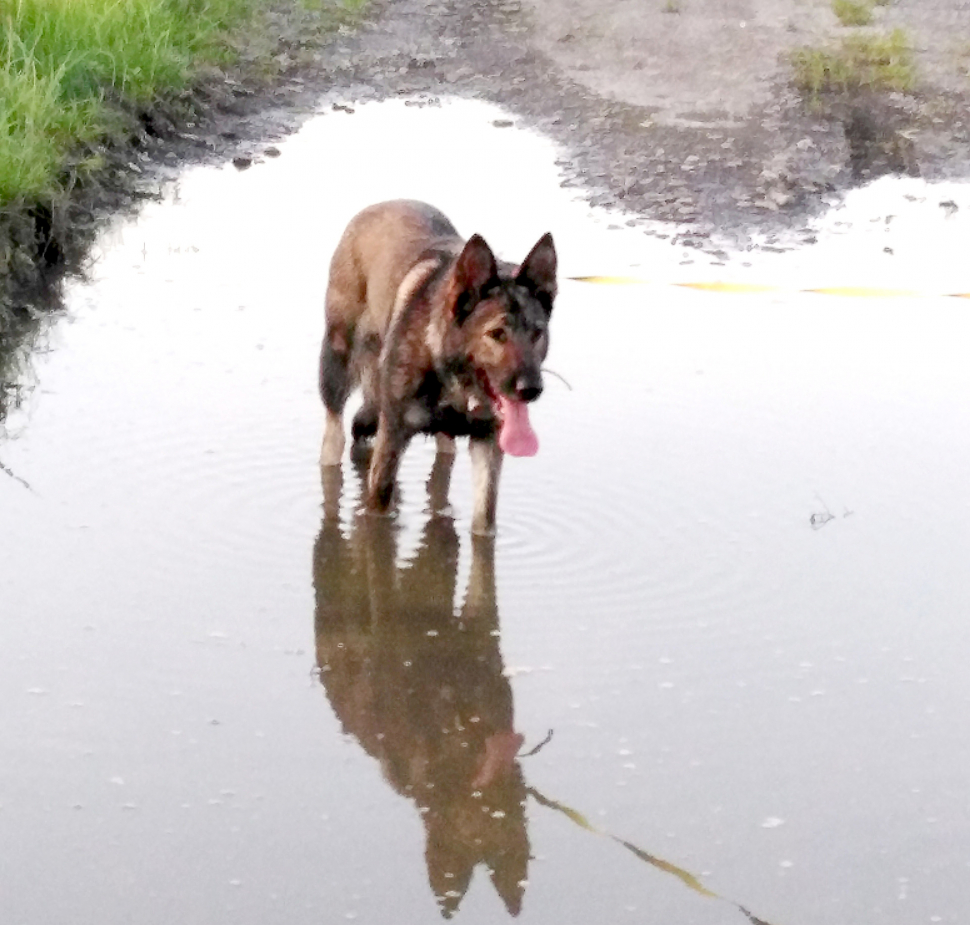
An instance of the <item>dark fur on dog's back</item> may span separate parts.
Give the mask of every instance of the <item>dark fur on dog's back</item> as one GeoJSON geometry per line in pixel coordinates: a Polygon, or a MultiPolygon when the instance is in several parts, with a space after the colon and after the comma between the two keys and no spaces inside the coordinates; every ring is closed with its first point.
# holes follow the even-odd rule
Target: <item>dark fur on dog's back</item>
{"type": "Polygon", "coordinates": [[[556,255],[550,235],[542,237],[519,268],[496,261],[486,242],[476,234],[465,243],[442,213],[424,203],[397,201],[369,207],[352,219],[332,258],[326,304],[327,328],[321,359],[320,386],[328,417],[321,459],[323,465],[339,464],[343,448],[342,412],[349,393],[359,383],[365,397],[351,429],[355,441],[377,434],[366,494],[368,506],[381,511],[388,506],[400,455],[414,433],[471,437],[477,484],[474,530],[482,532],[492,529],[501,453],[497,443],[502,409],[523,407],[542,393],[541,364],[548,346],[548,323],[555,294],[556,255]]]}

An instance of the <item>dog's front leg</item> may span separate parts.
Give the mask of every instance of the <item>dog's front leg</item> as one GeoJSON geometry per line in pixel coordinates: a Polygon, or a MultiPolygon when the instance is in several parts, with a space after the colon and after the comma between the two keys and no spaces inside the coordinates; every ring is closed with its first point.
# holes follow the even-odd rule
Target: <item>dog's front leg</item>
{"type": "Polygon", "coordinates": [[[450,483],[455,458],[453,454],[438,452],[435,457],[430,475],[427,482],[428,503],[431,514],[436,515],[447,512],[450,483]]]}
{"type": "Polygon", "coordinates": [[[402,455],[412,435],[402,420],[390,417],[382,410],[379,419],[368,477],[367,506],[370,510],[383,513],[387,510],[391,502],[396,475],[402,455]]]}
{"type": "Polygon", "coordinates": [[[497,438],[493,436],[488,438],[471,438],[470,443],[474,500],[474,506],[472,522],[472,532],[481,535],[490,535],[494,534],[499,477],[504,454],[498,445],[497,438]]]}

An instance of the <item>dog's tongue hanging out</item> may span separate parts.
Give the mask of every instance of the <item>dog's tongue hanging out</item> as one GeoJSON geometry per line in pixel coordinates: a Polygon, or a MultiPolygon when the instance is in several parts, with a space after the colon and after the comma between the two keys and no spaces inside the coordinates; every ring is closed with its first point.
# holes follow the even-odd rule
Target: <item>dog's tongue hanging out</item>
{"type": "Polygon", "coordinates": [[[501,395],[499,399],[500,411],[502,420],[499,438],[499,445],[503,452],[513,456],[533,456],[539,451],[538,439],[530,423],[527,403],[501,395]]]}

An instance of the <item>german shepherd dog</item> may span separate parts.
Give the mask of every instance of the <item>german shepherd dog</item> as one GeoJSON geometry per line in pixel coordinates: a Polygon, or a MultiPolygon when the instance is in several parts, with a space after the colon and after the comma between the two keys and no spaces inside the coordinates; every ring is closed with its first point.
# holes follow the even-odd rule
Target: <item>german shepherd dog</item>
{"type": "Polygon", "coordinates": [[[365,495],[366,507],[381,513],[390,506],[398,464],[411,438],[418,433],[438,435],[439,451],[452,452],[454,437],[469,436],[475,489],[472,532],[488,534],[494,530],[498,482],[503,454],[534,456],[539,444],[529,422],[528,404],[538,398],[543,388],[541,365],[548,350],[548,326],[556,291],[556,254],[551,234],[543,235],[519,267],[497,260],[483,238],[477,234],[464,241],[444,214],[425,203],[401,200],[369,206],[351,220],[332,257],[326,301],[326,328],[320,364],[320,389],[327,413],[320,465],[339,466],[344,449],[343,410],[351,390],[360,383],[364,400],[351,425],[354,445],[375,436],[365,495]]]}

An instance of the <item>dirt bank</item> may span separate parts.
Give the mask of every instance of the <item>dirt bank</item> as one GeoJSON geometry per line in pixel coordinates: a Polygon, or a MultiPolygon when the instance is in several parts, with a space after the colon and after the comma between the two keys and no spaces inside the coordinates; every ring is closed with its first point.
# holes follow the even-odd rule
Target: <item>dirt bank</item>
{"type": "Polygon", "coordinates": [[[778,227],[817,207],[822,196],[889,171],[917,174],[930,178],[966,174],[968,166],[967,108],[970,8],[960,0],[904,0],[870,7],[872,21],[866,28],[850,29],[841,24],[828,0],[671,0],[649,4],[625,0],[604,6],[584,0],[528,0],[532,16],[531,40],[561,73],[603,100],[612,100],[629,108],[609,125],[614,164],[626,166],[630,180],[609,176],[609,188],[618,196],[630,185],[647,195],[627,197],[625,202],[670,215],[686,214],[707,228],[778,227]],[[848,36],[870,39],[898,30],[912,46],[916,78],[908,92],[861,90],[809,102],[792,87],[791,54],[798,48],[835,48],[848,36]]]}
{"type": "Polygon", "coordinates": [[[420,3],[411,1],[385,6],[373,26],[343,45],[337,67],[375,93],[422,92],[481,96],[505,105],[562,143],[571,155],[562,163],[569,183],[584,187],[596,204],[617,205],[640,215],[688,223],[697,242],[707,247],[711,238],[744,241],[752,230],[768,233],[802,228],[806,216],[851,184],[891,171],[938,177],[970,173],[967,112],[967,47],[953,37],[968,34],[970,11],[958,0],[941,0],[933,5],[907,0],[875,9],[872,25],[853,34],[877,35],[902,26],[914,44],[917,79],[909,92],[857,92],[809,103],[791,86],[790,50],[801,46],[826,47],[851,33],[838,21],[827,0],[676,0],[646,4],[629,0],[606,5],[588,0],[507,0],[461,4],[442,0],[420,3]]]}

